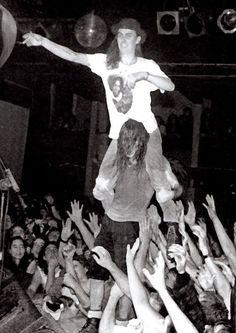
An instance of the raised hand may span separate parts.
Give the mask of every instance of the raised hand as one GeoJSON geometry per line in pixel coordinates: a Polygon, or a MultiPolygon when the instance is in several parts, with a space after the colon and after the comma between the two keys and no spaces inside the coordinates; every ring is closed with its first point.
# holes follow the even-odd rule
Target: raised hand
{"type": "Polygon", "coordinates": [[[61,234],[61,239],[66,242],[70,238],[74,231],[74,230],[71,229],[72,225],[71,220],[70,218],[67,218],[66,222],[64,222],[62,221],[63,226],[61,234]]]}
{"type": "Polygon", "coordinates": [[[198,281],[200,285],[204,291],[209,291],[214,290],[214,282],[215,276],[210,273],[208,269],[201,267],[198,273],[198,281]]]}
{"type": "Polygon", "coordinates": [[[94,236],[96,238],[100,232],[101,228],[101,223],[99,226],[98,221],[98,215],[94,213],[89,213],[89,215],[90,221],[89,221],[85,219],[82,220],[88,225],[94,236]]]}
{"type": "Polygon", "coordinates": [[[181,274],[185,272],[186,262],[186,251],[184,247],[178,244],[174,244],[170,246],[168,250],[168,255],[169,257],[174,259],[176,263],[176,267],[177,271],[181,274]]]}
{"type": "Polygon", "coordinates": [[[44,37],[38,34],[37,34],[30,32],[28,33],[27,33],[23,35],[23,40],[24,38],[23,44],[26,44],[28,46],[41,46],[42,44],[42,42],[44,37]]]}
{"type": "Polygon", "coordinates": [[[140,221],[139,223],[140,229],[139,234],[139,238],[142,243],[149,243],[152,237],[152,233],[150,220],[149,217],[145,216],[143,216],[140,221]]]}
{"type": "Polygon", "coordinates": [[[158,256],[155,260],[155,263],[153,267],[154,273],[152,274],[146,269],[144,267],[143,272],[146,277],[150,282],[152,285],[158,292],[163,290],[163,288],[166,288],[165,281],[165,262],[162,254],[160,250],[158,256]]]}
{"type": "Polygon", "coordinates": [[[62,250],[62,253],[66,260],[67,259],[73,259],[74,253],[75,255],[76,248],[74,244],[70,243],[69,243],[65,245],[62,250]]]}
{"type": "Polygon", "coordinates": [[[68,210],[67,213],[68,215],[73,222],[78,226],[83,221],[82,219],[83,203],[80,207],[80,202],[75,200],[71,202],[71,214],[68,210]]]}
{"type": "Polygon", "coordinates": [[[212,219],[213,219],[218,216],[217,215],[215,205],[214,199],[212,195],[207,194],[206,197],[207,204],[203,203],[203,205],[206,209],[211,220],[212,219]]]}
{"type": "Polygon", "coordinates": [[[184,217],[185,222],[190,226],[190,228],[194,225],[195,225],[196,214],[196,210],[193,202],[191,201],[189,202],[188,203],[188,209],[187,213],[184,217]]]}
{"type": "Polygon", "coordinates": [[[201,223],[200,225],[194,225],[192,228],[192,230],[193,234],[197,236],[199,241],[199,247],[203,255],[208,255],[209,251],[209,246],[207,237],[206,224],[202,222],[201,223]]]}
{"type": "Polygon", "coordinates": [[[95,261],[101,266],[107,269],[109,271],[113,264],[113,261],[110,254],[104,247],[100,246],[95,246],[92,250],[92,254],[95,261]]]}
{"type": "Polygon", "coordinates": [[[64,285],[74,290],[75,289],[75,285],[77,281],[76,280],[70,273],[66,273],[64,274],[63,283],[64,285]]]}
{"type": "Polygon", "coordinates": [[[132,264],[134,261],[135,256],[139,248],[140,243],[140,239],[138,238],[137,238],[132,247],[132,249],[128,243],[127,247],[126,256],[126,261],[127,265],[130,264],[132,264]]]}

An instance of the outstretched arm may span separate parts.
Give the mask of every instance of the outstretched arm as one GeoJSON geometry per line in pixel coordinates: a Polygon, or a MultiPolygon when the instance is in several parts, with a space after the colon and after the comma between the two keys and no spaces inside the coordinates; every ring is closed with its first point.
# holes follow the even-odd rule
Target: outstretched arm
{"type": "Polygon", "coordinates": [[[207,204],[203,204],[203,205],[207,210],[209,216],[212,221],[219,241],[222,249],[224,253],[227,258],[234,275],[236,275],[236,250],[234,245],[227,233],[216,213],[214,198],[208,194],[206,197],[207,204]]]}
{"type": "Polygon", "coordinates": [[[107,303],[102,316],[99,327],[99,333],[106,333],[108,332],[113,333],[115,325],[116,306],[120,298],[123,294],[121,290],[119,288],[116,283],[115,283],[111,289],[110,296],[107,303]]]}
{"type": "Polygon", "coordinates": [[[168,292],[165,283],[165,276],[164,272],[165,264],[163,257],[161,253],[159,253],[159,257],[156,260],[156,264],[154,267],[154,273],[150,274],[146,269],[143,270],[145,275],[147,278],[158,292],[163,301],[164,304],[170,316],[175,327],[177,333],[187,332],[192,333],[198,333],[198,331],[193,324],[188,318],[181,310],[172,298],[168,292]]]}
{"type": "Polygon", "coordinates": [[[89,66],[89,62],[87,54],[79,53],[76,52],[68,48],[51,41],[48,39],[38,34],[37,34],[30,32],[23,35],[23,40],[24,38],[23,44],[25,44],[28,46],[41,46],[43,47],[55,55],[63,59],[83,65],[90,67],[89,66]]]}
{"type": "Polygon", "coordinates": [[[139,239],[137,239],[131,249],[129,244],[127,247],[126,260],[128,276],[129,286],[133,304],[138,318],[143,321],[144,327],[147,327],[151,323],[156,326],[161,327],[164,323],[164,318],[157,312],[153,309],[149,302],[148,294],[145,288],[140,279],[134,264],[134,258],[138,249],[139,245],[139,239]]]}

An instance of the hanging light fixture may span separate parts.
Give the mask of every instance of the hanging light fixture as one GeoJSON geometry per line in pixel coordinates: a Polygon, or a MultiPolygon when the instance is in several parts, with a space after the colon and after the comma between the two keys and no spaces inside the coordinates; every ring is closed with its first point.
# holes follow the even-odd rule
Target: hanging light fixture
{"type": "Polygon", "coordinates": [[[106,24],[103,19],[91,12],[91,13],[84,16],[78,19],[76,23],[74,31],[75,37],[79,44],[83,46],[83,47],[96,48],[100,46],[105,40],[107,36],[107,28],[106,24]]]}
{"type": "Polygon", "coordinates": [[[217,20],[217,25],[224,33],[231,34],[235,32],[236,30],[236,11],[233,9],[225,9],[219,16],[217,20]]]}

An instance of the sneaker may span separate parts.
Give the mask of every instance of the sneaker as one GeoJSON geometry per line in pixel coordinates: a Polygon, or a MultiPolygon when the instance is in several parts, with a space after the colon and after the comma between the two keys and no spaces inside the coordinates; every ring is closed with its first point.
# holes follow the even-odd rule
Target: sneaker
{"type": "Polygon", "coordinates": [[[85,324],[82,328],[78,333],[98,333],[98,331],[100,319],[94,318],[88,318],[85,324]]]}

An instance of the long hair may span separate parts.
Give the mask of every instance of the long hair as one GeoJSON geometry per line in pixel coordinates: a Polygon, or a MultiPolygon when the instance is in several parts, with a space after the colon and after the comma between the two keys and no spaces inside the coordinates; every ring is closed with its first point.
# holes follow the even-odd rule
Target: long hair
{"type": "Polygon", "coordinates": [[[121,175],[126,168],[131,165],[130,160],[127,156],[127,153],[133,148],[136,143],[137,149],[135,153],[134,158],[136,162],[135,166],[136,166],[137,170],[141,170],[141,168],[144,162],[145,154],[146,156],[147,144],[149,139],[149,135],[141,122],[138,122],[132,119],[130,119],[124,123],[120,131],[120,132],[117,144],[117,152],[116,161],[118,174],[121,175]]]}
{"type": "MultiPolygon", "coordinates": [[[[120,54],[117,41],[117,37],[115,37],[111,43],[106,55],[106,65],[107,69],[111,69],[118,68],[120,60],[120,54]]],[[[135,55],[138,57],[142,57],[142,54],[141,45],[139,42],[136,46],[136,48],[135,55]]]]}

